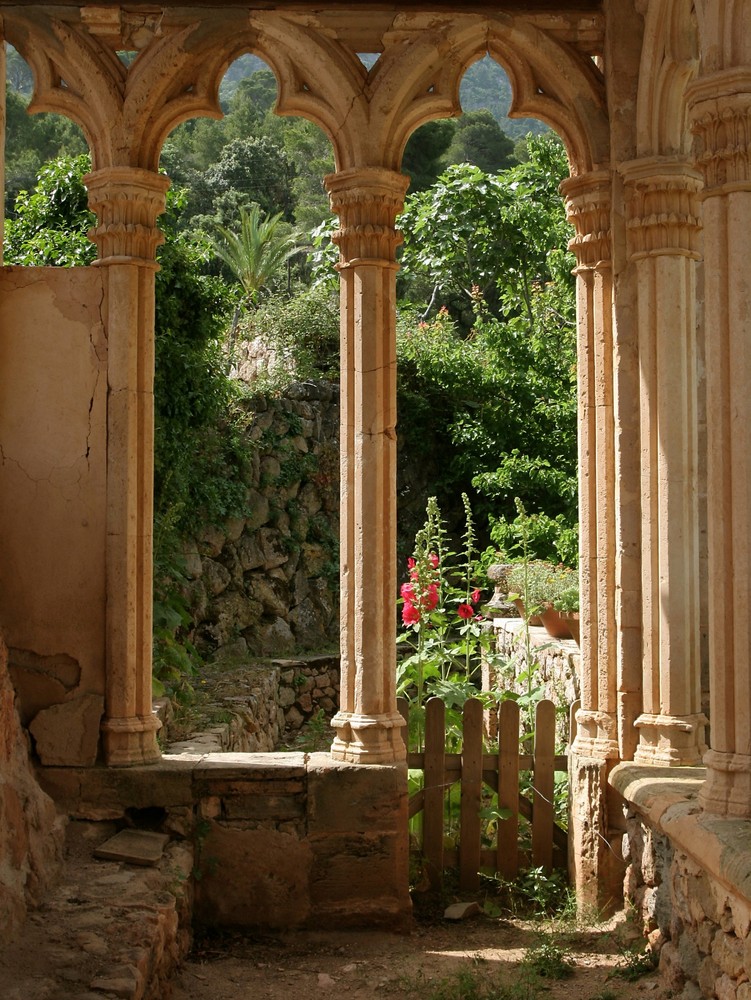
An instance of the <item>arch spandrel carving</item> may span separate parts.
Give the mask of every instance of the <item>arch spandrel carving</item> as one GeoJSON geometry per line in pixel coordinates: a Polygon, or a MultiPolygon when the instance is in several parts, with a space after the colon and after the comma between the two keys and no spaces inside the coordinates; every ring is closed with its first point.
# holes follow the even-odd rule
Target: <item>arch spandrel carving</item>
{"type": "Polygon", "coordinates": [[[399,170],[403,149],[413,130],[428,120],[460,114],[459,83],[467,62],[465,35],[472,36],[470,50],[477,59],[484,51],[484,32],[481,18],[474,16],[441,20],[437,28],[431,15],[403,18],[369,42],[382,54],[369,72],[361,62],[351,41],[360,37],[355,18],[350,27],[340,20],[338,37],[325,20],[314,24],[311,15],[303,20],[263,11],[250,17],[259,39],[257,52],[272,66],[280,86],[277,112],[283,115],[300,115],[313,121],[327,133],[334,147],[337,170],[346,170],[358,167],[381,167],[399,170]]]}
{"type": "Polygon", "coordinates": [[[686,111],[686,89],[698,72],[699,52],[699,29],[693,0],[652,0],[645,12],[645,27],[639,90],[637,101],[637,151],[639,156],[664,155],[669,156],[680,155],[690,157],[692,142],[686,111]]]}

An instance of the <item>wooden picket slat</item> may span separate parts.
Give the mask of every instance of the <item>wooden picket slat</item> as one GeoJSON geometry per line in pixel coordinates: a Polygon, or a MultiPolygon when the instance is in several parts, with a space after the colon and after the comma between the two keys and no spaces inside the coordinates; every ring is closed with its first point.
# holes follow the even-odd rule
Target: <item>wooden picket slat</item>
{"type": "Polygon", "coordinates": [[[482,794],[483,746],[483,705],[478,699],[468,699],[463,707],[463,729],[459,852],[459,888],[474,891],[479,888],[480,881],[479,872],[480,867],[481,825],[480,815],[482,794]]]}
{"type": "Polygon", "coordinates": [[[518,811],[519,789],[519,706],[515,701],[505,701],[500,704],[498,741],[499,745],[498,758],[498,808],[512,810],[512,817],[498,822],[496,867],[500,875],[507,879],[514,879],[518,874],[518,848],[519,818],[518,811]]]}
{"type": "Polygon", "coordinates": [[[552,701],[544,700],[536,705],[534,752],[535,761],[534,774],[534,788],[532,826],[532,853],[534,866],[552,870],[553,850],[552,830],[554,823],[554,805],[553,800],[554,784],[555,730],[555,707],[552,701]]]}
{"type": "Polygon", "coordinates": [[[445,705],[439,698],[431,698],[426,702],[425,723],[424,785],[424,812],[423,849],[429,882],[434,889],[440,886],[443,874],[445,772],[444,768],[445,744],[445,705]]]}

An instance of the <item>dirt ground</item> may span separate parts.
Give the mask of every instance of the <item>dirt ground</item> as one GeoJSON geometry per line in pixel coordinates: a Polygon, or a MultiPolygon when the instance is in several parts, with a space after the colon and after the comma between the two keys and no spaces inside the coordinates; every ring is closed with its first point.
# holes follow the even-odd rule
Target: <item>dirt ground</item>
{"type": "MultiPolygon", "coordinates": [[[[644,946],[638,931],[622,917],[588,927],[477,914],[456,922],[444,919],[444,902],[415,892],[414,928],[408,936],[381,932],[313,931],[270,934],[223,932],[208,936],[194,935],[192,950],[164,991],[162,1000],[314,1000],[341,995],[349,1000],[401,997],[428,1000],[641,1000],[664,1000],[669,994],[655,971],[633,982],[614,975],[631,948],[644,946]],[[571,964],[571,975],[559,980],[535,972],[525,961],[546,942],[557,947],[571,964]]],[[[13,940],[0,942],[0,999],[5,1000],[107,1000],[141,995],[132,970],[146,963],[161,909],[168,913],[175,905],[171,892],[184,883],[193,863],[190,849],[175,841],[167,849],[161,868],[148,868],[94,859],[91,849],[102,841],[103,824],[71,823],[68,830],[65,876],[13,940]]],[[[550,972],[550,961],[541,970],[550,972]]]]}
{"type": "Polygon", "coordinates": [[[235,934],[196,941],[195,949],[175,980],[172,1000],[287,1000],[291,997],[313,998],[340,995],[352,1000],[373,1000],[384,997],[422,998],[426,1000],[556,1000],[631,1000],[651,998],[662,1000],[669,994],[655,971],[632,982],[613,974],[624,964],[623,956],[630,936],[621,918],[595,927],[558,929],[549,937],[550,926],[521,920],[491,919],[479,915],[460,922],[434,921],[417,925],[411,936],[397,936],[382,932],[301,932],[271,936],[235,934]],[[558,980],[539,974],[524,963],[524,956],[547,940],[555,942],[571,965],[571,975],[558,980]]]}

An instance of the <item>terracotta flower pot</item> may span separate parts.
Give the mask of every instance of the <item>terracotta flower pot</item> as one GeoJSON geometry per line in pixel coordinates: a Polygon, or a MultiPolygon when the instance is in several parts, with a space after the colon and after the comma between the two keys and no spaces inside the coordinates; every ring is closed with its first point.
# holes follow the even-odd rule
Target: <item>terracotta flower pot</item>
{"type": "Polygon", "coordinates": [[[556,639],[568,639],[572,638],[568,623],[563,619],[558,611],[551,605],[546,605],[541,613],[542,623],[549,636],[556,639]]]}
{"type": "Polygon", "coordinates": [[[522,600],[517,598],[513,602],[517,609],[521,617],[527,620],[527,624],[534,627],[542,626],[543,623],[539,615],[532,615],[527,618],[524,603],[522,600]]]}
{"type": "Polygon", "coordinates": [[[561,618],[565,620],[568,626],[571,636],[578,645],[580,645],[580,619],[579,612],[560,612],[561,618]]]}

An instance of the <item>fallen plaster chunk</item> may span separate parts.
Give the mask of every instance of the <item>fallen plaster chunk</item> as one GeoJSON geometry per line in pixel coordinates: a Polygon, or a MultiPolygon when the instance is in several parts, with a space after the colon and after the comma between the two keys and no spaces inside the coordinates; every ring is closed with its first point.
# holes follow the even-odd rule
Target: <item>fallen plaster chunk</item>
{"type": "Polygon", "coordinates": [[[476,901],[471,902],[455,903],[447,907],[444,913],[444,919],[454,921],[459,921],[481,913],[481,907],[476,901]]]}
{"type": "Polygon", "coordinates": [[[101,695],[87,694],[39,711],[30,724],[29,729],[35,741],[36,752],[44,766],[93,766],[96,761],[101,717],[104,710],[104,699],[101,695]]]}
{"type": "Polygon", "coordinates": [[[94,857],[101,859],[146,866],[154,866],[161,858],[165,847],[169,839],[168,835],[148,831],[134,830],[123,830],[106,841],[94,850],[94,857]]]}

